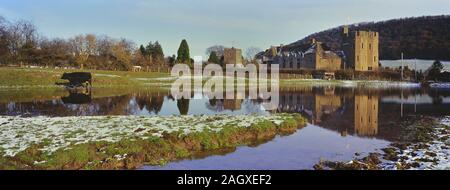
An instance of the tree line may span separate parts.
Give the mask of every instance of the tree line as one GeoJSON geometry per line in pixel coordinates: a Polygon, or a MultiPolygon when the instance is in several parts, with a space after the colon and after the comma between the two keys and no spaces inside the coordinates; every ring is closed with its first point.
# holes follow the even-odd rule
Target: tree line
{"type": "MultiPolygon", "coordinates": [[[[123,38],[118,39],[110,37],[106,35],[82,34],[66,39],[62,38],[48,38],[44,35],[40,35],[35,25],[28,21],[20,20],[22,21],[11,22],[0,16],[0,66],[34,66],[54,68],[56,67],[107,70],[131,70],[133,66],[141,66],[142,69],[149,69],[160,68],[164,69],[172,67],[175,63],[186,63],[192,67],[194,62],[191,57],[188,43],[184,38],[181,42],[178,50],[177,55],[165,56],[162,45],[157,41],[137,46],[133,41],[123,38]]],[[[207,62],[212,63],[223,64],[223,52],[226,46],[216,45],[206,49],[206,53],[209,57],[207,62]]],[[[254,61],[255,55],[262,50],[256,47],[248,47],[245,52],[246,61],[250,62],[254,61]]]]}
{"type": "Polygon", "coordinates": [[[0,16],[0,66],[26,66],[55,67],[65,67],[85,69],[116,70],[129,70],[134,66],[141,66],[144,68],[150,68],[154,67],[163,68],[167,68],[173,65],[177,62],[191,62],[189,55],[189,49],[186,39],[181,42],[178,58],[174,55],[165,57],[162,46],[158,41],[154,42],[150,42],[146,45],[140,45],[138,48],[133,41],[123,38],[117,39],[105,35],[83,34],[77,35],[68,39],[58,38],[48,38],[38,33],[37,28],[34,24],[28,21],[21,21],[11,22],[0,16]]]}

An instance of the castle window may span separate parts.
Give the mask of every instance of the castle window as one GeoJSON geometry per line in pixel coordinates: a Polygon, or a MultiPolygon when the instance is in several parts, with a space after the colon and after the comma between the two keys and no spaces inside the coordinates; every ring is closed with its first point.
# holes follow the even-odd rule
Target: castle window
{"type": "Polygon", "coordinates": [[[359,54],[357,57],[357,62],[359,62],[359,54]]]}
{"type": "Polygon", "coordinates": [[[372,67],[368,67],[368,70],[371,71],[372,69],[372,67]]]}
{"type": "Polygon", "coordinates": [[[373,49],[372,48],[371,44],[369,44],[369,50],[373,49]]]}
{"type": "Polygon", "coordinates": [[[363,50],[364,48],[364,44],[362,42],[361,47],[363,50]]]}

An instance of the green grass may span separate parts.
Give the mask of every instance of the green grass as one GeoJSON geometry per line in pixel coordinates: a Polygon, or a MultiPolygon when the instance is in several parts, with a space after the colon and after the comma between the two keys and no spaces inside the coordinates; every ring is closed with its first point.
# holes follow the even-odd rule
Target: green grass
{"type": "MultiPolygon", "coordinates": [[[[55,85],[56,82],[65,82],[60,79],[64,72],[74,72],[80,70],[66,70],[44,69],[32,69],[20,68],[0,67],[0,103],[8,102],[12,101],[17,102],[23,102],[40,100],[44,101],[67,96],[70,94],[63,88],[65,87],[55,85]]],[[[123,71],[108,71],[86,70],[86,72],[92,72],[94,80],[93,83],[92,98],[98,98],[124,95],[139,92],[165,92],[168,90],[161,85],[149,85],[148,83],[153,81],[157,78],[170,76],[166,73],[129,72],[123,71]],[[140,79],[147,79],[145,80],[138,80],[140,79]]],[[[168,82],[164,81],[156,81],[160,83],[168,82]]]]}
{"type": "MultiPolygon", "coordinates": [[[[60,78],[64,72],[74,72],[78,71],[89,72],[93,73],[93,85],[96,87],[141,87],[143,86],[152,87],[164,85],[170,85],[174,80],[159,80],[156,78],[166,77],[170,77],[170,73],[142,72],[120,71],[87,70],[67,70],[45,69],[14,68],[8,67],[0,67],[0,87],[33,88],[33,87],[46,88],[58,88],[55,84],[55,82],[64,82],[60,80],[60,78]]],[[[340,80],[322,80],[300,79],[280,79],[280,86],[285,87],[307,85],[318,85],[322,84],[327,85],[334,85],[345,84],[340,80]]],[[[371,81],[354,81],[360,83],[370,82],[371,81]]],[[[248,83],[249,79],[245,79],[246,83],[248,83]]],[[[205,83],[206,79],[201,82],[205,83]]]]}
{"type": "Polygon", "coordinates": [[[166,77],[170,75],[167,73],[140,72],[120,71],[112,71],[90,70],[67,70],[45,69],[14,68],[4,67],[0,67],[0,86],[5,87],[55,87],[55,82],[65,82],[60,80],[61,77],[64,72],[78,72],[76,71],[91,72],[93,75],[93,85],[102,87],[119,86],[134,86],[145,85],[146,80],[138,80],[141,79],[147,79],[149,80],[160,77],[166,77]]]}

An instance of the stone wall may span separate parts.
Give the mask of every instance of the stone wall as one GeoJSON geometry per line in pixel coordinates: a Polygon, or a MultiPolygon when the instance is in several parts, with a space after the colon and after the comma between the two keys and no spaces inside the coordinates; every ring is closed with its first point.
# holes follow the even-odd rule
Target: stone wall
{"type": "Polygon", "coordinates": [[[301,53],[292,53],[279,55],[274,58],[274,63],[280,65],[280,70],[302,70],[300,69],[309,70],[317,70],[332,71],[341,70],[342,60],[338,55],[333,52],[329,51],[324,51],[320,42],[315,42],[314,51],[303,54],[301,53]]]}

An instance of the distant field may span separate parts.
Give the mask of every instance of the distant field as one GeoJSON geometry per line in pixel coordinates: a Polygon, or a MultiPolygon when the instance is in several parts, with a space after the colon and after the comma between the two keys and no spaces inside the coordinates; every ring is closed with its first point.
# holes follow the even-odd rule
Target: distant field
{"type": "MultiPolygon", "coordinates": [[[[64,82],[59,80],[64,72],[70,72],[81,71],[79,70],[68,70],[46,69],[15,68],[0,67],[0,87],[54,87],[56,82],[64,82]]],[[[133,72],[125,71],[110,71],[88,70],[83,70],[83,71],[92,73],[94,80],[93,85],[98,87],[119,86],[135,86],[144,85],[153,79],[156,79],[160,77],[166,77],[170,75],[167,73],[133,72]]]]}

